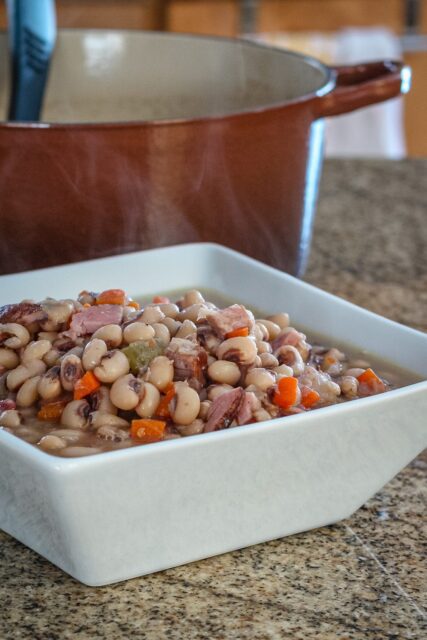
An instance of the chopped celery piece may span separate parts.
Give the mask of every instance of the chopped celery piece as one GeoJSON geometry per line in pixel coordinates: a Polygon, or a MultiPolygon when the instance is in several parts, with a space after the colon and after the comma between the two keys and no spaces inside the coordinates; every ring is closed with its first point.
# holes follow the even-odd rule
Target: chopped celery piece
{"type": "Polygon", "coordinates": [[[122,350],[128,359],[132,373],[136,375],[146,370],[151,360],[160,355],[164,352],[165,346],[162,341],[156,338],[134,342],[122,350]]]}

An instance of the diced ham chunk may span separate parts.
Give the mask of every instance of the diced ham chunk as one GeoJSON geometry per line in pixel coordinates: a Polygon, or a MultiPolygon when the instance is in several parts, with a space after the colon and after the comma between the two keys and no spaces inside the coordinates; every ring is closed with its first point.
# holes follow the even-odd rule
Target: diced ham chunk
{"type": "Polygon", "coordinates": [[[252,400],[250,394],[245,392],[245,394],[239,407],[236,419],[239,426],[247,424],[252,421],[252,400]]]}
{"type": "Polygon", "coordinates": [[[0,323],[18,323],[24,325],[28,325],[34,322],[44,320],[47,316],[46,312],[43,309],[40,304],[27,302],[23,302],[16,304],[11,304],[0,307],[0,323]]]}
{"type": "Polygon", "coordinates": [[[293,328],[289,328],[286,332],[282,333],[275,338],[271,343],[273,352],[282,346],[287,345],[294,346],[296,347],[300,342],[305,340],[306,338],[305,334],[302,333],[293,328]]]}
{"type": "Polygon", "coordinates": [[[204,372],[207,366],[207,354],[204,348],[199,345],[198,343],[188,339],[177,338],[173,338],[166,349],[165,354],[174,363],[174,381],[181,381],[187,380],[189,384],[197,389],[205,383],[204,372]]]}
{"type": "Polygon", "coordinates": [[[123,308],[119,305],[104,304],[90,307],[73,315],[70,326],[70,332],[65,332],[72,336],[80,336],[94,333],[99,328],[108,324],[120,324],[123,316],[123,308]]]}
{"type": "Polygon", "coordinates": [[[235,304],[222,310],[220,310],[207,314],[206,319],[220,339],[224,339],[227,334],[237,329],[246,328],[250,331],[254,324],[254,319],[252,313],[243,306],[238,304],[235,304]]]}
{"type": "Polygon", "coordinates": [[[238,415],[243,403],[245,399],[245,392],[241,386],[226,393],[223,393],[214,400],[209,410],[207,420],[204,431],[207,432],[228,428],[238,415]]]}

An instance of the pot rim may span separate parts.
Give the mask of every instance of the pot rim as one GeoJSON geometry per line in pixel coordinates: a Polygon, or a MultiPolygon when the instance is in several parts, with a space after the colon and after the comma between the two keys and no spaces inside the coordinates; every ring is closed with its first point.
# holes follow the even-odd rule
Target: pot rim
{"type": "Polygon", "coordinates": [[[204,41],[226,42],[232,44],[242,44],[248,47],[270,51],[285,58],[290,56],[298,59],[322,71],[325,76],[325,83],[316,90],[291,99],[272,103],[268,103],[235,112],[193,117],[183,117],[147,120],[143,119],[112,121],[108,120],[99,122],[86,121],[78,122],[19,121],[0,120],[0,128],[7,129],[30,129],[69,130],[118,129],[138,127],[185,125],[191,123],[211,123],[281,110],[287,107],[307,103],[330,93],[336,87],[336,73],[334,69],[312,56],[288,49],[275,46],[240,37],[231,37],[158,31],[143,31],[128,29],[117,29],[91,28],[85,29],[65,28],[59,30],[59,33],[93,32],[98,33],[122,33],[132,37],[160,37],[166,39],[186,39],[204,41]]]}

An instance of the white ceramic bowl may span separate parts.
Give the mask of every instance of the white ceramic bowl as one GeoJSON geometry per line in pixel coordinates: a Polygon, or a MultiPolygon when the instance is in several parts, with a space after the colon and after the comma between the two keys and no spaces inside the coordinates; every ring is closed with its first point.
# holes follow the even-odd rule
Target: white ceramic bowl
{"type": "MultiPolygon", "coordinates": [[[[0,527],[82,582],[91,585],[108,584],[331,523],[349,516],[427,445],[427,380],[377,396],[263,423],[82,458],[58,459],[7,433],[0,430],[0,527]]],[[[125,287],[133,297],[193,286],[214,289],[249,305],[272,312],[287,309],[293,322],[356,345],[387,358],[427,379],[427,335],[391,322],[228,249],[208,244],[195,244],[143,252],[38,271],[0,277],[1,304],[31,298],[74,296],[83,288],[100,290],[113,286],[125,287]]]]}

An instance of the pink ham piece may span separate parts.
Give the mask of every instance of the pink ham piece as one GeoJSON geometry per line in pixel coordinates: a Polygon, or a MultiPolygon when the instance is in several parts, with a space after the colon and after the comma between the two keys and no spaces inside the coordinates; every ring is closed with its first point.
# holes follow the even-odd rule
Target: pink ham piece
{"type": "Polygon", "coordinates": [[[249,394],[245,392],[245,394],[242,400],[236,417],[237,423],[239,426],[247,424],[252,421],[252,402],[251,398],[249,394]]]}
{"type": "Polygon", "coordinates": [[[180,338],[173,338],[166,349],[165,354],[174,363],[174,381],[181,381],[188,380],[190,384],[196,388],[203,385],[205,381],[204,376],[204,372],[207,366],[207,353],[198,343],[191,340],[180,338]]]}
{"type": "Polygon", "coordinates": [[[0,414],[4,411],[15,409],[16,409],[16,404],[14,400],[10,399],[3,399],[5,400],[0,400],[0,414]]]}
{"type": "Polygon", "coordinates": [[[245,392],[241,386],[226,393],[223,393],[214,400],[208,412],[208,418],[203,432],[211,432],[217,430],[228,428],[237,416],[245,399],[245,392]]]}
{"type": "Polygon", "coordinates": [[[284,333],[283,333],[273,340],[271,344],[272,345],[273,353],[279,348],[284,345],[297,346],[300,342],[305,340],[306,338],[305,334],[302,333],[293,328],[292,328],[284,333]]]}
{"type": "Polygon", "coordinates": [[[254,324],[254,319],[253,314],[241,305],[235,304],[224,309],[206,315],[206,319],[220,339],[224,339],[228,333],[241,328],[248,328],[250,331],[254,324]]]}
{"type": "Polygon", "coordinates": [[[78,336],[92,334],[99,328],[108,324],[120,324],[123,316],[123,308],[119,305],[104,304],[90,307],[73,315],[70,326],[69,332],[64,332],[63,335],[78,336]]]}
{"type": "Polygon", "coordinates": [[[47,315],[39,303],[22,302],[17,304],[11,304],[0,307],[0,323],[18,323],[24,325],[28,325],[32,323],[46,319],[47,315]]]}

